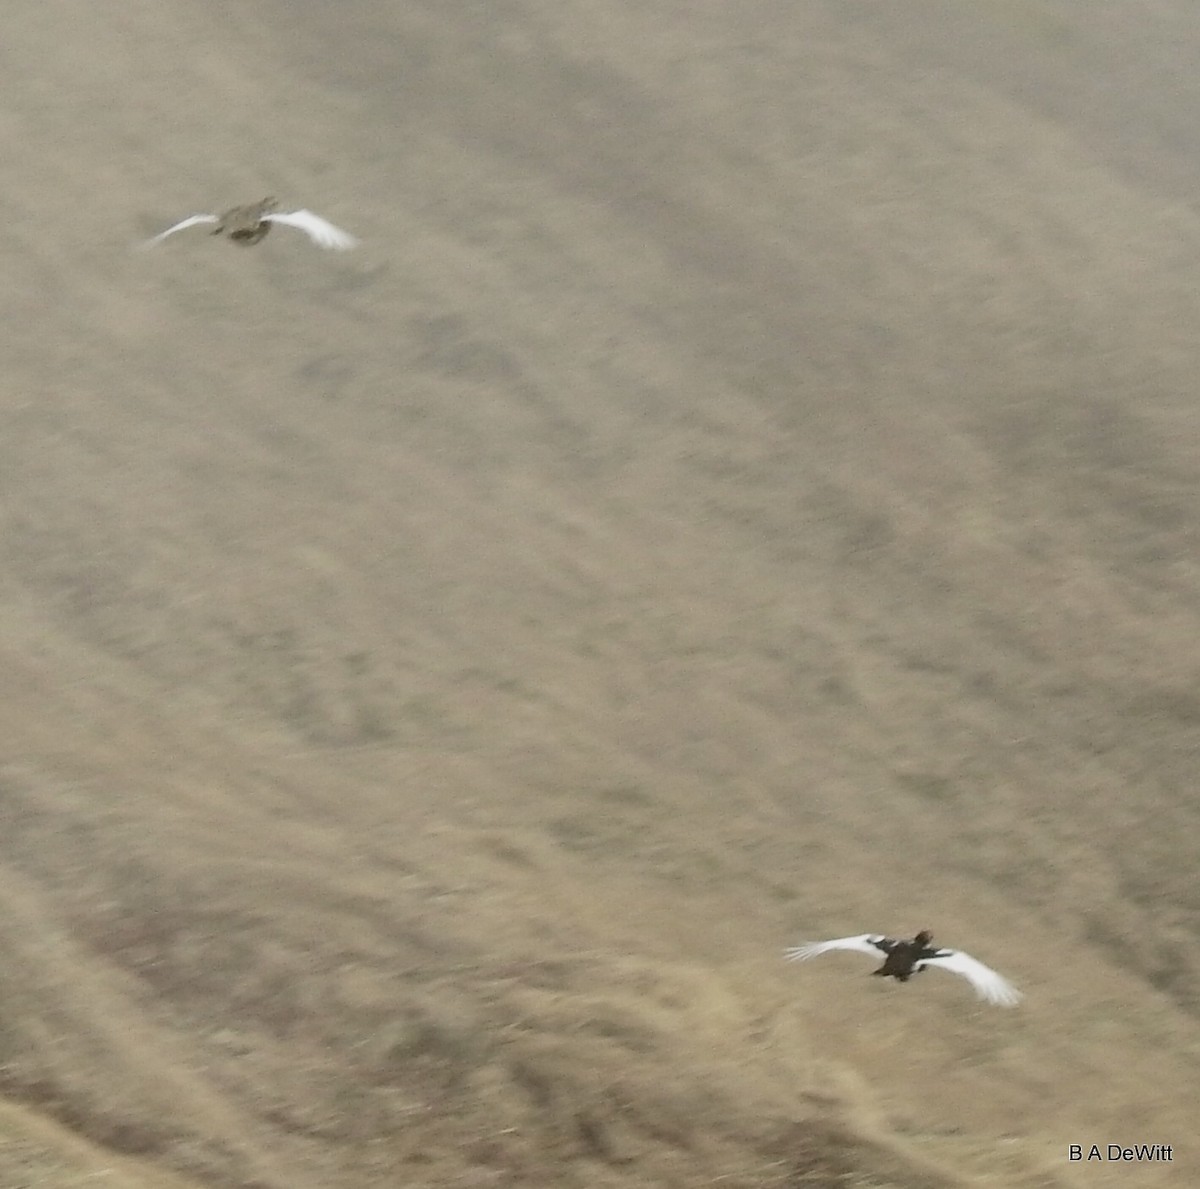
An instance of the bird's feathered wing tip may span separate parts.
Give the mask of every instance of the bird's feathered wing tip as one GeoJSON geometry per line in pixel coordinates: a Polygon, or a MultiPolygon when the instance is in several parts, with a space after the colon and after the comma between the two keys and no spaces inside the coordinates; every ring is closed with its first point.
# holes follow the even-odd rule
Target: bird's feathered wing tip
{"type": "Polygon", "coordinates": [[[785,961],[802,961],[835,950],[853,950],[866,953],[874,957],[878,957],[887,953],[880,943],[888,940],[882,935],[867,934],[818,942],[809,942],[784,950],[785,961]]]}
{"type": "Polygon", "coordinates": [[[187,217],[157,235],[139,244],[138,248],[143,250],[154,246],[173,234],[177,232],[198,224],[214,224],[220,221],[216,215],[208,214],[198,214],[187,217]]]}
{"type": "Polygon", "coordinates": [[[972,986],[980,998],[994,1005],[1009,1007],[1015,1006],[1023,999],[1022,993],[995,971],[964,952],[946,950],[917,963],[917,970],[929,966],[945,969],[966,979],[972,986]]]}
{"type": "Polygon", "coordinates": [[[264,215],[264,220],[298,228],[306,233],[319,246],[327,249],[346,250],[356,247],[359,241],[355,237],[305,208],[297,211],[285,213],[273,213],[264,215]]]}

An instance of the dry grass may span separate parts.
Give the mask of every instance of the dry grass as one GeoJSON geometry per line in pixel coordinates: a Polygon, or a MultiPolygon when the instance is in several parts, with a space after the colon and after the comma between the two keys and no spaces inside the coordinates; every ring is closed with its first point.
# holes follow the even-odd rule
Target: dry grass
{"type": "Polygon", "coordinates": [[[6,368],[0,386],[0,650],[0,1187],[373,1186],[789,1189],[1179,1184],[1200,1091],[1195,662],[1200,433],[1193,410],[1200,253],[1190,95],[1165,106],[1160,74],[1184,41],[1189,8],[1162,3],[1124,30],[1112,5],[1075,24],[1045,3],[963,6],[935,0],[848,17],[839,7],[519,0],[196,7],[176,0],[112,15],[96,4],[14,5],[7,22],[6,368]],[[848,955],[796,969],[777,960],[796,934],[926,927],[1010,973],[1029,995],[1020,1012],[984,1010],[953,979],[883,987],[848,955]],[[184,212],[270,191],[325,212],[367,246],[337,261],[279,237],[248,253],[200,240],[133,257],[127,244],[184,212]],[[1172,1166],[1070,1166],[1068,1144],[1174,1142],[1172,1166]],[[1128,103],[1066,101],[1116,70],[1128,103]]]}

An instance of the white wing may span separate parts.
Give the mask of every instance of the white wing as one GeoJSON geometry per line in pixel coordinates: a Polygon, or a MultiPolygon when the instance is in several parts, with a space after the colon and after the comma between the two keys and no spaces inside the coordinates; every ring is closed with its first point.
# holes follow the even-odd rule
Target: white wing
{"type": "Polygon", "coordinates": [[[356,238],[310,211],[303,209],[294,212],[266,214],[264,218],[269,221],[295,227],[304,231],[320,247],[328,249],[346,250],[355,247],[358,242],[356,238]]]}
{"type": "Polygon", "coordinates": [[[877,958],[886,956],[887,951],[879,945],[887,939],[882,935],[872,935],[868,934],[825,941],[807,943],[785,950],[785,960],[792,961],[805,960],[833,950],[854,950],[866,953],[877,958]]]}
{"type": "Polygon", "coordinates": [[[169,236],[179,231],[198,224],[214,224],[220,221],[216,215],[208,214],[197,214],[188,217],[159,234],[141,244],[141,248],[148,248],[160,242],[169,236]]]}
{"type": "Polygon", "coordinates": [[[942,951],[935,956],[921,961],[916,966],[917,970],[930,966],[942,968],[964,977],[972,985],[979,997],[990,1003],[1003,1006],[1015,1006],[1022,997],[1021,993],[996,972],[967,954],[959,951],[942,951]]]}

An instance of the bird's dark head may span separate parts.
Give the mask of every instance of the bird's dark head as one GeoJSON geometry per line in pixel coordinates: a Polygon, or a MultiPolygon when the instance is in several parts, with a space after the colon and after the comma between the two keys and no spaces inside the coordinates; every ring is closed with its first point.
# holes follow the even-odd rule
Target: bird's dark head
{"type": "Polygon", "coordinates": [[[932,933],[927,930],[922,930],[916,934],[914,940],[917,945],[923,947],[928,947],[933,937],[932,933]]]}

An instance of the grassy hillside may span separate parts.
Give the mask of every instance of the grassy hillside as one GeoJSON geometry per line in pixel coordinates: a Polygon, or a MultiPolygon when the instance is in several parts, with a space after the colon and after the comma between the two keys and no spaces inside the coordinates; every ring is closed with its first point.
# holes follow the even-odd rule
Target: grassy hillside
{"type": "Polygon", "coordinates": [[[1156,1186],[1186,1181],[1200,1081],[1197,841],[1200,423],[1192,407],[1200,304],[1195,91],[1182,57],[1196,21],[1188,5],[1068,4],[878,5],[550,0],[43,4],[12,0],[4,42],[6,190],[0,332],[0,728],[0,1186],[493,1187],[1156,1186]],[[1028,995],[1014,1013],[977,1006],[965,984],[939,975],[886,986],[848,954],[789,968],[778,957],[798,937],[925,928],[1005,971],[1028,995]],[[283,227],[251,251],[196,233],[142,255],[129,247],[178,217],[268,195],[314,209],[363,238],[356,254],[326,255],[283,227]],[[1070,1165],[1068,1144],[1174,1143],[1173,1165],[1070,1165]]]}

